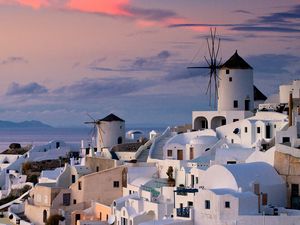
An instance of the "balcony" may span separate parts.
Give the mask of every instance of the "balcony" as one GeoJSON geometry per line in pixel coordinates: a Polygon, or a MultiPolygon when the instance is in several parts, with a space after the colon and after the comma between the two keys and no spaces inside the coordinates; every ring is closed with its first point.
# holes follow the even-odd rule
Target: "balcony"
{"type": "Polygon", "coordinates": [[[178,195],[187,196],[189,192],[190,193],[194,193],[198,192],[198,190],[193,188],[177,187],[177,188],[174,192],[178,193],[176,194],[178,195]]]}
{"type": "Polygon", "coordinates": [[[182,208],[178,208],[176,209],[177,217],[181,217],[188,218],[190,217],[190,208],[188,207],[184,207],[182,208]]]}

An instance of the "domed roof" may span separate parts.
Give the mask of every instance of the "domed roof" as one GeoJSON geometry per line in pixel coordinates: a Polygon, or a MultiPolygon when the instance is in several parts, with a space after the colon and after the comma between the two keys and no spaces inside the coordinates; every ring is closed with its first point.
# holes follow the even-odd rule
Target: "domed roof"
{"type": "Polygon", "coordinates": [[[198,136],[196,137],[192,139],[191,139],[190,143],[191,145],[208,144],[212,144],[217,142],[218,141],[217,137],[213,136],[198,136]]]}

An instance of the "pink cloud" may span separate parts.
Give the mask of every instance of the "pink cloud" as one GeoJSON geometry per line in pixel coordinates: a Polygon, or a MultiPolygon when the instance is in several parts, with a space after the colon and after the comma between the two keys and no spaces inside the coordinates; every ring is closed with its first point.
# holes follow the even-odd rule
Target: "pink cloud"
{"type": "Polygon", "coordinates": [[[129,16],[131,16],[131,13],[130,13],[123,8],[125,6],[129,4],[129,0],[70,0],[67,4],[66,8],[73,10],[77,10],[85,12],[94,13],[102,13],[110,15],[129,16]]]}

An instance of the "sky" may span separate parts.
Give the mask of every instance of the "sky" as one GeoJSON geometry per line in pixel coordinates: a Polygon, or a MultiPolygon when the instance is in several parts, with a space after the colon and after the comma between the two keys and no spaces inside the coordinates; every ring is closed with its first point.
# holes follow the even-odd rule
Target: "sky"
{"type": "Polygon", "coordinates": [[[216,27],[221,41],[220,57],[224,63],[236,50],[254,69],[254,84],[268,96],[277,93],[280,84],[286,84],[295,79],[300,79],[300,4],[298,0],[254,0],[250,1],[244,0],[124,0],[0,0],[0,103],[0,120],[20,121],[29,120],[39,120],[57,127],[83,126],[83,122],[90,120],[87,113],[96,119],[102,118],[108,114],[113,113],[124,119],[129,126],[152,126],[191,123],[192,110],[209,110],[208,97],[205,93],[208,82],[207,70],[187,70],[188,66],[205,65],[204,56],[208,56],[206,41],[210,27],[216,27]]]}

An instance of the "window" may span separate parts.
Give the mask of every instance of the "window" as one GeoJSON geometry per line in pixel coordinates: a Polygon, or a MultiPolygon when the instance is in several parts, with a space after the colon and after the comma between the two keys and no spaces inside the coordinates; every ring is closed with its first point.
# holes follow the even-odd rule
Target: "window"
{"type": "Polygon", "coordinates": [[[290,141],[290,137],[282,137],[282,143],[289,143],[290,141]]]}
{"type": "Polygon", "coordinates": [[[189,201],[188,202],[188,207],[192,207],[193,206],[193,202],[189,201]]]}
{"type": "Polygon", "coordinates": [[[196,184],[198,184],[198,177],[196,177],[196,184]]]}
{"type": "Polygon", "coordinates": [[[210,200],[205,200],[205,209],[210,209],[210,200]]]}
{"type": "Polygon", "coordinates": [[[274,124],[274,128],[276,128],[276,124],[274,124]]]}
{"type": "Polygon", "coordinates": [[[76,204],[77,203],[76,199],[73,199],[73,204],[76,204]]]}
{"type": "Polygon", "coordinates": [[[236,100],[234,100],[233,104],[234,108],[238,108],[238,101],[236,100]]]}
{"type": "Polygon", "coordinates": [[[82,190],[81,180],[80,182],[79,180],[78,185],[78,190],[82,190]]]}
{"type": "Polygon", "coordinates": [[[225,208],[230,208],[230,202],[229,201],[225,201],[225,208]]]}
{"type": "Polygon", "coordinates": [[[96,172],[99,172],[99,166],[96,167],[96,172]]]}
{"type": "Polygon", "coordinates": [[[102,220],[102,212],[100,212],[99,219],[100,220],[102,220]]]}
{"type": "Polygon", "coordinates": [[[226,69],[226,74],[230,74],[230,70],[228,69],[226,69]]]}
{"type": "Polygon", "coordinates": [[[122,144],[122,137],[119,137],[117,140],[118,145],[119,144],[122,144]]]}
{"type": "Polygon", "coordinates": [[[233,119],[233,122],[235,122],[239,121],[239,119],[233,119]]]}
{"type": "Polygon", "coordinates": [[[260,127],[257,127],[257,132],[259,135],[260,131],[260,127]]]}
{"type": "Polygon", "coordinates": [[[236,161],[227,161],[227,164],[236,164],[236,161]]]}
{"type": "Polygon", "coordinates": [[[63,194],[63,205],[65,206],[69,206],[70,204],[71,197],[70,193],[67,193],[63,194]]]}
{"type": "Polygon", "coordinates": [[[229,82],[232,82],[232,77],[229,77],[229,82]]]}
{"type": "Polygon", "coordinates": [[[75,183],[76,179],[76,176],[74,175],[72,175],[72,183],[75,183]]]}
{"type": "Polygon", "coordinates": [[[231,139],[231,143],[234,143],[234,139],[231,139]]]}
{"type": "Polygon", "coordinates": [[[244,129],[245,134],[246,133],[247,133],[248,130],[246,126],[244,129]]]}
{"type": "Polygon", "coordinates": [[[119,181],[114,181],[113,183],[113,187],[116,188],[120,187],[119,186],[119,181]]]}
{"type": "Polygon", "coordinates": [[[167,155],[168,157],[172,157],[172,150],[168,149],[170,150],[167,150],[167,155]]]}

